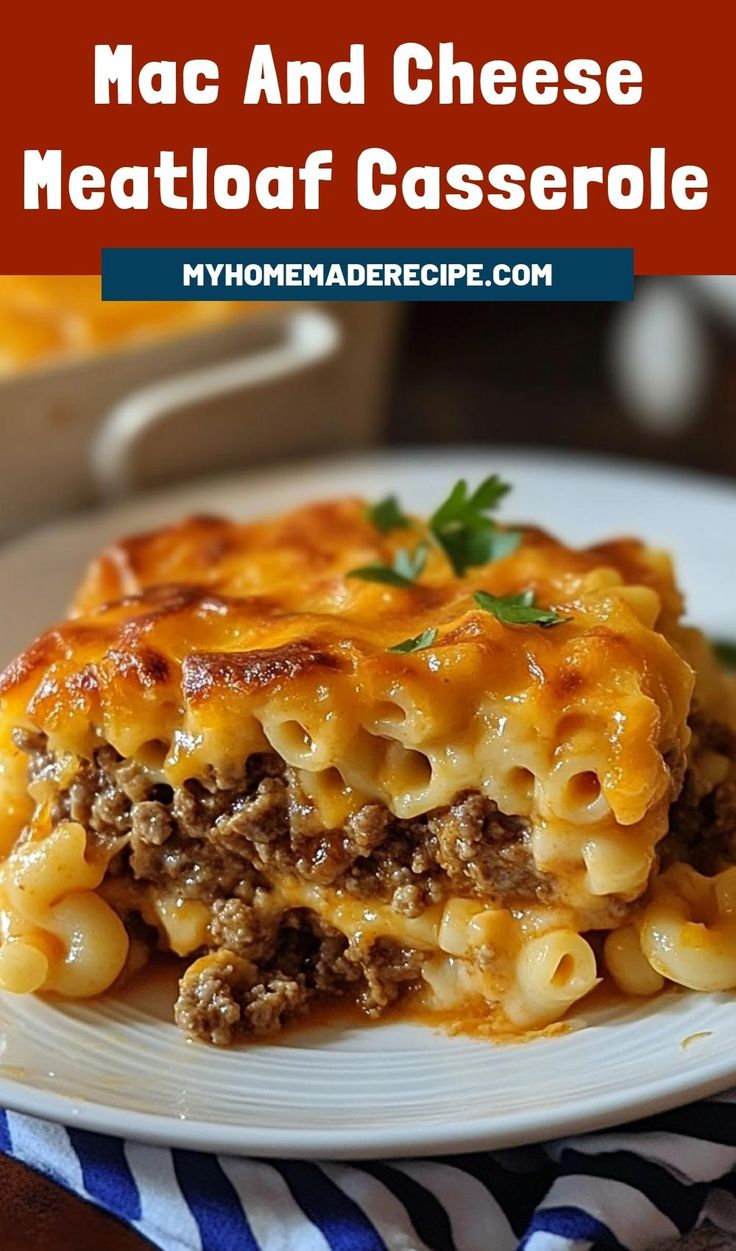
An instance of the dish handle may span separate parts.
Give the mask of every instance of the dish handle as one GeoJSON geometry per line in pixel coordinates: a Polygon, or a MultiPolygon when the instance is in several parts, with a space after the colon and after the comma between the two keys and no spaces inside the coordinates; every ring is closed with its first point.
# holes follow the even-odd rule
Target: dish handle
{"type": "Polygon", "coordinates": [[[332,357],[340,344],[342,335],[338,321],[323,309],[310,307],[290,310],[282,319],[283,339],[277,344],[239,357],[177,374],[134,391],[111,410],[92,443],[90,453],[90,470],[99,496],[104,500],[120,499],[135,488],[133,469],[135,446],[145,431],[197,403],[210,401],[286,378],[332,357]]]}

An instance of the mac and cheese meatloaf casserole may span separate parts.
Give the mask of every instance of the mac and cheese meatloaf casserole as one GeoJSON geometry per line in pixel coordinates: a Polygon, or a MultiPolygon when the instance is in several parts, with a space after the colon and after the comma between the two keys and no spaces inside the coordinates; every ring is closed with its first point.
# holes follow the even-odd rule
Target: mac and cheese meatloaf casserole
{"type": "Polygon", "coordinates": [[[185,959],[174,1016],[187,1036],[222,1045],[273,1032],[328,1001],[342,1000],[374,1019],[388,1008],[491,1034],[520,1034],[554,1025],[607,975],[627,994],[653,996],[669,982],[704,991],[736,987],[736,733],[730,689],[701,633],[680,624],[682,603],[667,555],[627,538],[576,551],[536,528],[500,526],[494,512],[508,487],[494,476],[472,490],[459,481],[427,521],[405,514],[395,496],[370,504],[351,499],[320,503],[250,525],[204,516],[114,544],[92,564],[65,622],[42,635],[1,675],[0,989],[78,998],[98,995],[139,971],[155,949],[185,959]]]}

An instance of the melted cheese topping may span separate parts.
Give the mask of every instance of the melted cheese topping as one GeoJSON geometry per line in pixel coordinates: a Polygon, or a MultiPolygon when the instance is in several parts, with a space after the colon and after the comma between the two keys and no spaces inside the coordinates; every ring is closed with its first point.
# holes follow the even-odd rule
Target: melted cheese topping
{"type": "MultiPolygon", "coordinates": [[[[408,819],[448,802],[462,789],[476,789],[496,800],[502,811],[530,818],[537,866],[566,880],[570,900],[585,908],[593,897],[614,892],[634,899],[645,885],[672,796],[672,774],[687,747],[693,672],[682,654],[687,640],[676,624],[681,602],[666,558],[629,539],[578,552],[531,528],[515,554],[455,579],[440,551],[433,551],[420,583],[409,588],[381,585],[345,575],[357,566],[390,562],[399,547],[416,542],[414,531],[377,532],[357,500],[311,506],[271,521],[245,525],[204,517],[117,544],[95,561],[77,596],[70,620],[43,636],[7,670],[0,683],[6,734],[16,723],[44,730],[54,751],[89,757],[100,741],[108,741],[124,756],[137,757],[173,786],[208,769],[236,770],[250,753],[272,748],[296,769],[325,826],[333,828],[369,799],[408,819]],[[539,602],[572,616],[571,622],[548,629],[505,625],[477,607],[471,595],[479,587],[501,596],[532,587],[539,602]],[[432,647],[402,656],[387,648],[431,626],[440,632],[432,647]]],[[[6,843],[24,800],[6,755],[6,843]]]]}

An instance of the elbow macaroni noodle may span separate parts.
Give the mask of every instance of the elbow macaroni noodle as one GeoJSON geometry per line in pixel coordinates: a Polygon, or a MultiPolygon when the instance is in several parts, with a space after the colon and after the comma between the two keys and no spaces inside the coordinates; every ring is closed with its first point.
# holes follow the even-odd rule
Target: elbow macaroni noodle
{"type": "Polygon", "coordinates": [[[653,880],[649,898],[633,924],[612,932],[606,938],[604,949],[606,966],[618,986],[629,995],[651,995],[661,990],[665,980],[699,991],[722,991],[736,988],[736,867],[730,867],[710,876],[704,876],[688,864],[680,863],[672,866],[653,880]]]}
{"type": "Polygon", "coordinates": [[[643,911],[639,927],[642,952],[652,967],[662,976],[691,989],[704,991],[729,990],[736,987],[736,868],[729,868],[711,877],[704,877],[688,865],[680,864],[672,867],[654,882],[651,900],[643,911]]]}
{"type": "MultiPolygon", "coordinates": [[[[390,558],[407,536],[378,534],[356,501],[340,501],[249,527],[203,518],[119,545],[93,565],[68,621],[39,640],[0,678],[0,982],[0,988],[21,993],[44,989],[75,998],[104,992],[139,955],[131,952],[124,919],[136,911],[175,954],[193,956],[211,945],[211,908],[205,901],[106,874],[108,863],[129,839],[94,854],[82,823],[49,820],[54,794],[105,743],[146,770],[152,784],[173,788],[212,769],[227,775],[253,753],[275,751],[294,771],[322,829],[339,830],[364,804],[383,804],[396,819],[412,821],[476,791],[524,823],[532,866],[554,884],[552,900],[504,906],[492,898],[451,896],[410,918],[381,903],[291,879],[273,880],[260,908],[310,908],[353,942],[386,937],[425,952],[422,995],[445,1009],[483,999],[518,1030],[554,1023],[593,989],[605,971],[626,994],[652,996],[668,981],[703,990],[736,988],[736,867],[706,878],[686,863],[657,869],[658,849],[691,752],[688,718],[694,700],[731,723],[730,697],[701,638],[678,624],[681,603],[667,558],[630,540],[576,552],[534,530],[515,553],[465,577],[451,578],[440,554],[431,551],[420,588],[383,587],[345,576],[351,568],[390,558]],[[509,626],[476,609],[473,587],[507,595],[528,587],[573,620],[550,629],[509,626]],[[11,741],[14,726],[41,733],[64,766],[28,784],[24,760],[11,741]],[[391,645],[426,628],[437,627],[434,644],[410,655],[389,652],[391,645]],[[588,941],[595,930],[606,931],[604,942],[588,941]]],[[[698,756],[702,785],[712,790],[730,776],[731,762],[709,749],[698,756]]]]}
{"type": "Polygon", "coordinates": [[[86,832],[80,824],[62,822],[39,843],[23,843],[5,863],[0,881],[0,897],[8,923],[0,951],[0,987],[22,993],[44,988],[75,999],[96,995],[111,985],[123,970],[129,943],[122,920],[96,892],[105,874],[106,862],[90,862],[86,857],[86,832]]]}

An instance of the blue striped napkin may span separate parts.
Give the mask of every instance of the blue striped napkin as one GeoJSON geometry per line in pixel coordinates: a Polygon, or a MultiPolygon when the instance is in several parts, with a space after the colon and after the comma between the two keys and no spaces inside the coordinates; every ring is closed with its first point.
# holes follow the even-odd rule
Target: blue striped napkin
{"type": "Polygon", "coordinates": [[[722,1230],[736,1232],[736,1091],[727,1095],[656,1116],[618,1130],[562,1140],[539,1147],[420,1160],[352,1163],[314,1163],[244,1159],[161,1148],[107,1137],[0,1110],[0,1149],[126,1222],[162,1251],[517,1251],[645,1250],[709,1221],[722,1230]]]}

